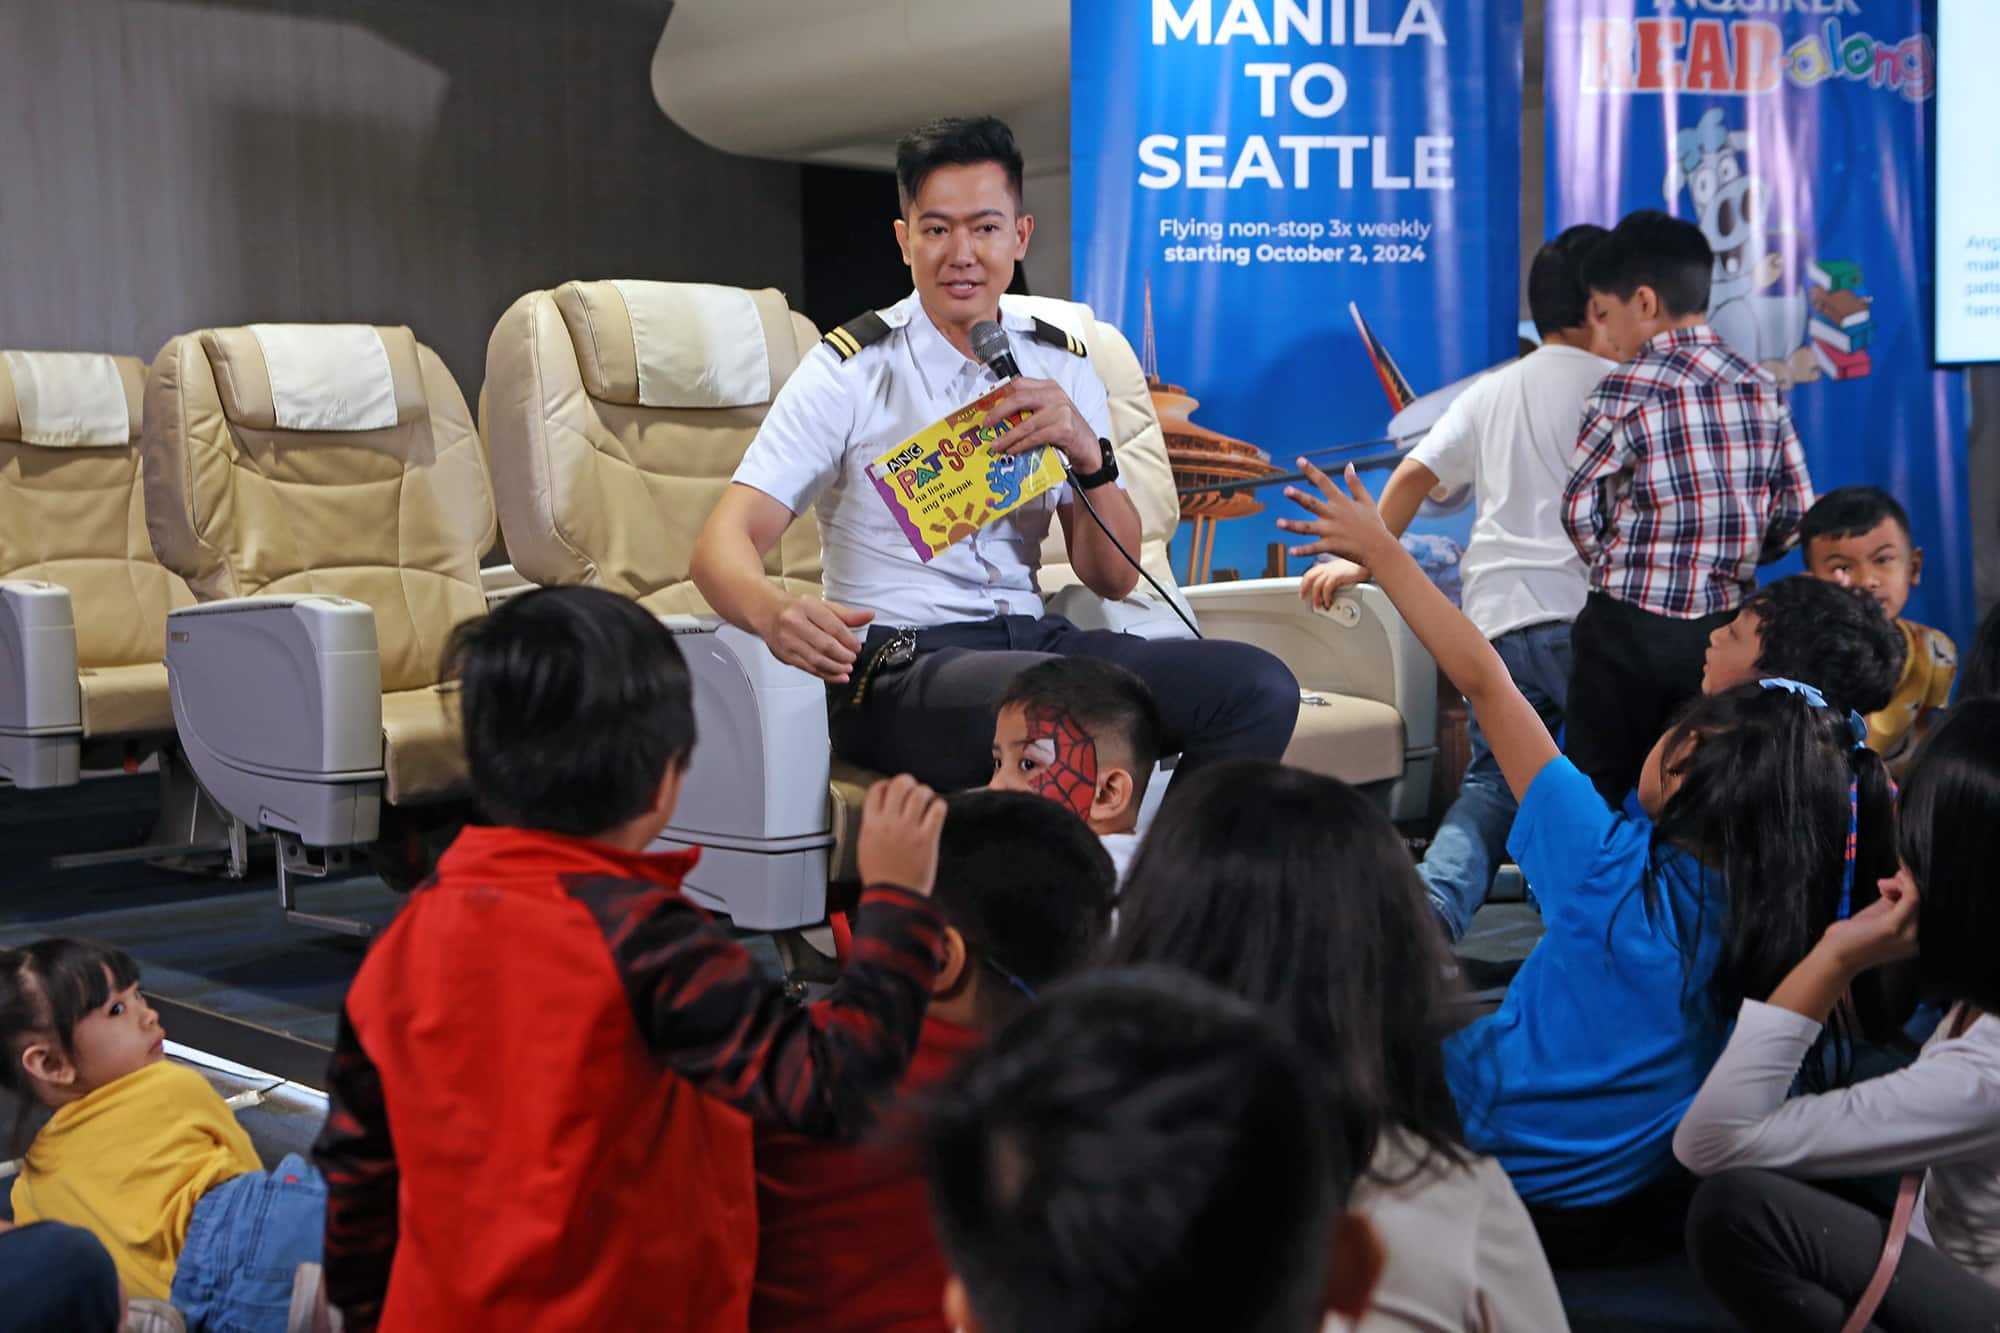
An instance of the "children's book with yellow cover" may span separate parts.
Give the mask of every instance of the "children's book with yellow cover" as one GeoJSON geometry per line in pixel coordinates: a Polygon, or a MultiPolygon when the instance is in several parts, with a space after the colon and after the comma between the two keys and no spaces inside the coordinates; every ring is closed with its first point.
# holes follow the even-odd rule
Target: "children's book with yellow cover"
{"type": "Polygon", "coordinates": [[[867,474],[921,559],[927,562],[959,541],[1065,481],[1059,451],[1046,445],[1012,457],[995,452],[992,442],[1019,425],[1028,413],[1016,413],[986,428],[979,424],[1008,388],[1003,385],[918,432],[870,463],[867,474]]]}

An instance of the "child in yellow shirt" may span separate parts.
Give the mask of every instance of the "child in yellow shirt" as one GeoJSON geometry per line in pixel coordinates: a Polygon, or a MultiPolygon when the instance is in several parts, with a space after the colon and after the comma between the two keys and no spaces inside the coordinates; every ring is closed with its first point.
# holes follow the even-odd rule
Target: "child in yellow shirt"
{"type": "Polygon", "coordinates": [[[1901,631],[1905,647],[1902,671],[1887,707],[1868,716],[1868,743],[1897,774],[1905,768],[1935,715],[1949,700],[1957,665],[1955,644],[1943,632],[1900,618],[1912,588],[1920,582],[1924,552],[1914,545],[1905,509],[1892,495],[1872,486],[1846,486],[1826,493],[1807,511],[1799,530],[1807,571],[1816,578],[1868,591],[1901,631]]]}
{"type": "Polygon", "coordinates": [[[294,1154],[266,1173],[253,1146],[224,1101],[199,1073],[164,1059],[164,1029],[138,990],[138,965],[122,950],[59,937],[0,953],[0,1084],[21,1101],[14,1145],[18,1153],[31,1099],[55,1112],[30,1143],[11,1197],[16,1221],[54,1220],[86,1228],[105,1245],[131,1295],[171,1300],[195,1331],[287,1330],[295,1268],[321,1259],[326,1190],[316,1170],[294,1154]]]}

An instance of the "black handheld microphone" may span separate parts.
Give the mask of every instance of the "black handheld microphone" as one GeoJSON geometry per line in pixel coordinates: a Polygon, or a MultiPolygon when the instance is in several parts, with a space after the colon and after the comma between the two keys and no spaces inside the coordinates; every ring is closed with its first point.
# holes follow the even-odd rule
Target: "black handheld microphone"
{"type": "Polygon", "coordinates": [[[974,323],[969,336],[970,347],[975,357],[988,367],[999,379],[1004,380],[1020,377],[1021,372],[1012,354],[1008,335],[998,323],[987,319],[974,323]]]}
{"type": "MultiPolygon", "coordinates": [[[[997,322],[983,319],[972,326],[968,341],[974,356],[989,368],[1002,381],[1020,377],[1021,373],[1013,355],[1007,333],[997,322]]],[[[1126,560],[1147,582],[1197,639],[1202,638],[1199,628],[1180,606],[1141,565],[1110,530],[1096,510],[1087,491],[1077,487],[1073,492],[1097,527],[1126,560]]],[[[1061,457],[1064,474],[1074,483],[1074,470],[1068,458],[1061,457]]]]}

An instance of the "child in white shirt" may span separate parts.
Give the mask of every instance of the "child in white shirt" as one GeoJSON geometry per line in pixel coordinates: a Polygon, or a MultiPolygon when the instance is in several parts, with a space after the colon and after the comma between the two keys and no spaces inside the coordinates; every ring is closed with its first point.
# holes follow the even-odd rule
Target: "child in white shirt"
{"type": "Polygon", "coordinates": [[[1901,794],[1900,869],[1875,902],[1834,924],[1766,1002],[1744,1001],[1732,1037],[1676,1132],[1674,1152],[1689,1169],[1711,1178],[1697,1195],[1689,1219],[1690,1252],[1705,1283],[1747,1328],[1838,1328],[1869,1284],[1889,1226],[1883,1217],[1802,1182],[1885,1172],[1921,1173],[1922,1185],[1905,1246],[1874,1323],[1894,1330],[2000,1327],[2000,971],[1993,963],[2000,907],[1993,885],[1991,831],[2000,821],[2000,699],[1963,702],[1928,739],[1901,794]],[[1858,975],[1914,956],[1929,988],[1953,1007],[1916,1062],[1903,1070],[1825,1094],[1786,1098],[1805,1053],[1858,975]]]}

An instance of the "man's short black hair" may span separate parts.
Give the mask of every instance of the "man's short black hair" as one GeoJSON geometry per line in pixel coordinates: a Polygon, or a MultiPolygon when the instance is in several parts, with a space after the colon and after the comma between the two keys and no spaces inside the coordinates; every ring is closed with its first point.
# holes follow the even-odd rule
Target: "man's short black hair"
{"type": "Polygon", "coordinates": [[[944,117],[929,122],[905,134],[896,145],[896,172],[902,208],[907,215],[928,176],[939,167],[996,163],[1003,167],[1018,212],[1024,207],[1024,160],[1010,128],[1000,119],[989,115],[970,117],[944,117]]]}
{"type": "Polygon", "coordinates": [[[474,795],[487,818],[499,824],[584,836],[600,834],[642,814],[653,804],[668,767],[684,764],[696,740],[689,672],[672,634],[657,618],[629,599],[600,589],[571,587],[530,591],[455,629],[445,651],[445,675],[459,680],[459,708],[474,795]]]}
{"type": "Polygon", "coordinates": [[[1653,288],[1667,317],[1676,319],[1706,313],[1709,304],[1714,261],[1711,246],[1697,225],[1656,210],[1640,210],[1626,216],[1593,251],[1584,271],[1590,290],[1610,294],[1622,301],[1630,299],[1642,285],[1653,288]]]}
{"type": "Polygon", "coordinates": [[[1097,945],[1107,927],[1116,887],[1116,870],[1100,839],[1066,806],[1030,792],[976,789],[950,795],[941,840],[933,902],[964,938],[974,963],[990,968],[980,985],[991,1017],[1010,1012],[1029,997],[1012,986],[1014,979],[1036,994],[1079,966],[1097,945]]]}
{"type": "Polygon", "coordinates": [[[1793,679],[1815,686],[1836,707],[1869,715],[1887,707],[1903,669],[1906,645],[1901,631],[1872,595],[1800,573],[1758,588],[1744,603],[1744,609],[1756,613],[1762,648],[1755,664],[1765,675],[1793,679]]]}
{"type": "Polygon", "coordinates": [[[1817,539],[1859,536],[1873,529],[1887,519],[1893,519],[1914,546],[1914,541],[1906,510],[1896,498],[1876,486],[1852,485],[1837,488],[1822,495],[1807,511],[1800,523],[1799,532],[1803,553],[1810,557],[1810,544],[1817,539]]]}
{"type": "Polygon", "coordinates": [[[1542,337],[1582,327],[1588,322],[1589,290],[1584,280],[1590,258],[1612,234],[1605,228],[1590,224],[1581,224],[1568,228],[1540,248],[1531,263],[1527,283],[1527,294],[1531,317],[1542,337]]]}
{"type": "Polygon", "coordinates": [[[1325,1083],[1268,1015],[1188,973],[1150,968],[1104,972],[1063,984],[1029,1008],[949,1078],[926,1118],[921,1143],[935,1226],[948,1261],[987,1333],[1145,1333],[1170,1328],[1300,1333],[1324,1322],[1332,1229],[1354,1180],[1337,1135],[1327,1132],[1325,1083]]]}
{"type": "Polygon", "coordinates": [[[1046,710],[1071,719],[1096,742],[1110,740],[1126,749],[1132,759],[1135,790],[1141,794],[1165,747],[1164,726],[1155,701],[1145,682],[1128,669],[1102,659],[1056,656],[1025,669],[1010,681],[996,706],[996,712],[1019,706],[1031,711],[1046,710]]]}

